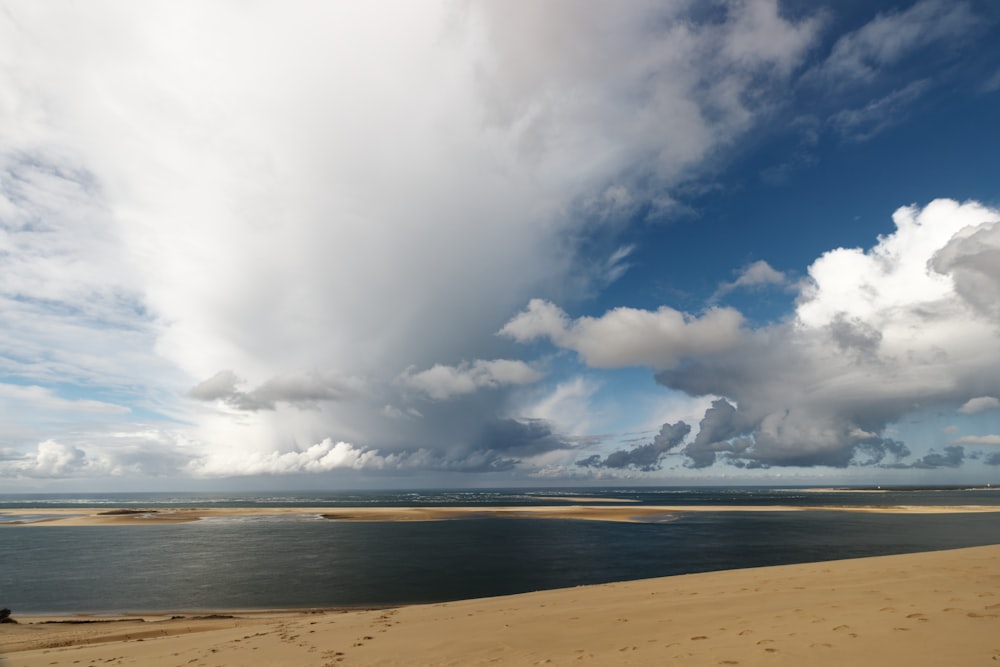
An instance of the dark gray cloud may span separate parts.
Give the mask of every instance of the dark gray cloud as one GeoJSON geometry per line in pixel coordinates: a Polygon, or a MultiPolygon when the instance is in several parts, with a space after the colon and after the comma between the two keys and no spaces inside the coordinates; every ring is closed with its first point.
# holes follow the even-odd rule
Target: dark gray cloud
{"type": "Polygon", "coordinates": [[[188,393],[190,397],[204,401],[221,401],[237,409],[250,411],[265,410],[274,410],[279,402],[302,408],[315,408],[319,402],[340,400],[349,397],[354,393],[348,382],[333,374],[321,374],[283,375],[272,378],[250,391],[244,391],[238,388],[245,382],[230,370],[223,370],[192,388],[188,393]]]}
{"type": "Polygon", "coordinates": [[[931,259],[930,266],[939,273],[950,275],[958,293],[984,315],[1000,323],[1000,222],[985,220],[981,223],[965,230],[954,238],[931,259]]]}
{"type": "Polygon", "coordinates": [[[674,424],[667,423],[662,426],[659,433],[652,442],[627,450],[618,450],[608,455],[603,461],[598,454],[576,462],[578,466],[585,467],[622,469],[627,468],[634,468],[644,471],[660,470],[662,458],[672,449],[680,444],[692,428],[682,420],[674,424]]]}
{"type": "Polygon", "coordinates": [[[943,453],[933,451],[924,456],[911,466],[915,468],[931,469],[945,467],[953,468],[958,467],[962,464],[965,458],[965,450],[962,446],[954,445],[945,448],[943,453]]]}
{"type": "Polygon", "coordinates": [[[576,446],[568,439],[556,432],[552,424],[543,419],[515,419],[507,418],[493,421],[485,425],[481,436],[476,442],[479,450],[518,456],[534,456],[556,450],[572,449],[576,446]]]}
{"type": "Polygon", "coordinates": [[[715,462],[717,452],[729,452],[736,453],[743,452],[753,444],[747,433],[742,417],[734,406],[725,399],[713,401],[700,423],[699,431],[694,441],[684,451],[695,468],[711,466],[715,462]]]}
{"type": "Polygon", "coordinates": [[[858,318],[848,319],[845,314],[839,313],[828,326],[830,335],[833,341],[844,351],[850,351],[867,356],[875,355],[882,340],[882,334],[874,327],[858,318]]]}
{"type": "Polygon", "coordinates": [[[883,464],[887,456],[892,456],[897,463],[911,454],[910,450],[903,442],[888,438],[872,438],[871,440],[860,442],[853,449],[852,464],[862,466],[883,464]]]}

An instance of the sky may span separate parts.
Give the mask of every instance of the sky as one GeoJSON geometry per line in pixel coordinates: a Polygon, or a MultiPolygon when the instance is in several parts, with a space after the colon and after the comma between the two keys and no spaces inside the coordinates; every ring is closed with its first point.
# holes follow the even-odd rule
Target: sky
{"type": "Polygon", "coordinates": [[[276,2],[0,0],[0,492],[627,485],[980,484],[1000,482],[1000,5],[991,1],[641,0],[276,2]]]}

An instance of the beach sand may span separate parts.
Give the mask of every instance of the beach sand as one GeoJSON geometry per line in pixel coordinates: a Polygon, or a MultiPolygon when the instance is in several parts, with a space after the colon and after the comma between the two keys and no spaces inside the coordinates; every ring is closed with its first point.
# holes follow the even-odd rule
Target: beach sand
{"type": "Polygon", "coordinates": [[[197,666],[472,665],[788,665],[837,666],[848,665],[967,666],[1000,664],[1000,545],[947,551],[697,574],[467,601],[364,611],[230,612],[235,618],[153,615],[140,619],[80,624],[42,624],[38,618],[20,617],[20,625],[0,625],[3,667],[95,665],[197,666]]]}

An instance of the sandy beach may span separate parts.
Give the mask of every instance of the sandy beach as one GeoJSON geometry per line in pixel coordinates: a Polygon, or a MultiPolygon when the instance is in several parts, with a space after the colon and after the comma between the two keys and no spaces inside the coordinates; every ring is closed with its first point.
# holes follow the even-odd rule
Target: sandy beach
{"type": "Polygon", "coordinates": [[[0,527],[42,526],[152,525],[189,522],[205,519],[248,517],[286,517],[290,519],[321,519],[343,521],[434,521],[477,517],[544,518],[629,522],[661,521],[686,512],[774,512],[827,511],[930,514],[1000,512],[1000,505],[863,505],[829,506],[775,505],[764,506],[742,505],[633,505],[626,502],[616,505],[606,502],[599,505],[591,505],[436,507],[369,507],[359,508],[299,507],[167,508],[129,509],[101,507],[2,509],[0,515],[7,518],[0,527]],[[47,518],[18,521],[23,516],[47,518]]]}
{"type": "Polygon", "coordinates": [[[43,623],[43,618],[21,617],[19,625],[0,625],[5,667],[30,667],[56,665],[231,666],[434,665],[536,664],[707,665],[989,665],[1000,660],[1000,545],[956,550],[698,574],[440,604],[360,611],[315,611],[227,612],[216,615],[163,614],[123,619],[74,617],[91,623],[43,623]]]}

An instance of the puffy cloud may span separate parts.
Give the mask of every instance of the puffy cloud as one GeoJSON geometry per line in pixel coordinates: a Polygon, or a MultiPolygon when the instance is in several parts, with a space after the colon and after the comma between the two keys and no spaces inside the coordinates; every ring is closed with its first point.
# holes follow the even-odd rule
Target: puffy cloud
{"type": "Polygon", "coordinates": [[[743,452],[752,444],[752,440],[746,435],[747,430],[746,425],[742,423],[742,417],[733,405],[723,398],[713,402],[711,407],[707,409],[699,425],[699,430],[693,442],[685,448],[684,452],[690,459],[694,467],[707,467],[715,462],[717,452],[743,452]]]}
{"type": "Polygon", "coordinates": [[[76,447],[61,444],[52,440],[48,440],[38,444],[34,458],[23,461],[21,471],[28,476],[35,477],[55,477],[79,474],[92,466],[84,451],[76,447]]]}
{"type": "Polygon", "coordinates": [[[215,453],[193,464],[195,474],[208,477],[219,476],[326,472],[338,469],[381,469],[400,466],[402,460],[397,456],[385,456],[374,450],[359,448],[347,442],[336,442],[326,439],[301,450],[259,452],[255,451],[243,452],[233,451],[230,456],[215,453]]]}
{"type": "Polygon", "coordinates": [[[662,458],[672,449],[678,446],[690,432],[690,426],[683,422],[678,422],[674,424],[664,424],[659,432],[652,442],[627,450],[618,450],[608,455],[602,460],[598,454],[576,462],[578,466],[587,467],[597,467],[618,469],[633,468],[647,472],[660,469],[662,458]]]}
{"type": "Polygon", "coordinates": [[[995,214],[984,213],[981,217],[981,224],[971,224],[956,234],[931,260],[931,266],[937,271],[950,276],[956,290],[966,301],[988,317],[1000,322],[1000,222],[995,214]]]}
{"type": "Polygon", "coordinates": [[[456,366],[435,365],[429,369],[415,373],[409,370],[397,379],[401,384],[422,391],[433,399],[442,400],[458,395],[474,393],[477,389],[534,383],[541,379],[542,374],[524,362],[516,360],[498,359],[494,360],[477,360],[471,363],[465,362],[456,366]]]}
{"type": "Polygon", "coordinates": [[[529,302],[527,309],[513,318],[499,332],[519,342],[528,342],[544,337],[561,347],[576,351],[589,366],[602,368],[637,366],[668,367],[689,356],[721,352],[734,347],[740,341],[743,318],[736,310],[729,308],[712,308],[700,317],[691,316],[668,307],[662,307],[654,312],[630,308],[616,308],[599,318],[583,317],[571,321],[566,313],[550,302],[534,299],[529,302]]]}
{"type": "Polygon", "coordinates": [[[991,351],[997,343],[997,329],[958,292],[950,276],[937,272],[932,261],[938,251],[967,228],[998,217],[997,213],[972,202],[964,205],[941,199],[922,209],[903,208],[894,215],[898,231],[884,237],[869,251],[841,249],[827,253],[809,268],[811,283],[802,290],[794,321],[746,335],[738,353],[701,357],[661,372],[657,377],[662,384],[694,393],[725,396],[737,403],[736,433],[753,443],[731,456],[772,465],[847,465],[867,448],[885,445],[881,434],[886,425],[913,411],[968,398],[997,386],[998,361],[991,351]]]}
{"type": "Polygon", "coordinates": [[[9,451],[0,457],[0,477],[41,479],[52,478],[96,478],[119,477],[132,474],[148,476],[176,475],[188,469],[191,459],[172,437],[152,432],[104,433],[99,442],[82,443],[77,444],[47,440],[38,443],[32,451],[25,453],[9,451]]]}
{"type": "MultiPolygon", "coordinates": [[[[469,473],[485,473],[510,471],[518,464],[519,460],[490,449],[481,449],[452,453],[423,448],[392,452],[324,439],[320,442],[306,447],[285,451],[242,451],[233,449],[226,451],[214,449],[206,456],[193,460],[188,467],[189,472],[198,477],[221,477],[312,473],[316,474],[341,470],[361,471],[378,474],[407,474],[416,471],[435,471],[469,473]]],[[[517,445],[512,449],[523,449],[517,445]]]]}
{"type": "MultiPolygon", "coordinates": [[[[809,267],[809,280],[802,286],[793,319],[755,330],[738,326],[739,314],[731,310],[718,321],[710,313],[697,320],[673,311],[611,311],[600,318],[571,319],[549,302],[534,301],[503,330],[507,335],[525,342],[544,335],[559,346],[578,351],[593,366],[646,365],[658,370],[655,378],[663,385],[696,396],[719,396],[706,412],[695,438],[684,450],[694,467],[710,466],[719,458],[746,466],[781,465],[786,466],[880,464],[888,454],[899,460],[909,454],[904,445],[883,436],[887,425],[910,413],[1000,393],[1000,360],[995,353],[1000,339],[996,315],[962,285],[963,273],[990,267],[981,258],[1000,213],[976,203],[937,200],[923,208],[905,207],[895,212],[896,232],[884,236],[869,250],[840,248],[824,254],[809,267]],[[687,337],[687,327],[697,323],[712,329],[687,337]]],[[[947,448],[946,453],[918,461],[924,467],[959,466],[963,460],[960,449],[947,448]]],[[[973,401],[971,405],[992,405],[992,401],[973,401]]]]}
{"type": "MultiPolygon", "coordinates": [[[[621,224],[682,209],[680,185],[712,168],[738,139],[773,117],[818,40],[821,18],[784,13],[777,0],[751,0],[714,6],[641,0],[623,6],[563,0],[551,3],[304,3],[291,13],[277,3],[10,5],[0,20],[0,372],[31,388],[2,398],[23,403],[27,390],[55,409],[106,417],[82,439],[35,437],[36,424],[18,431],[11,460],[44,474],[187,470],[209,475],[349,469],[503,470],[578,442],[557,433],[586,400],[585,392],[518,411],[510,393],[539,378],[536,368],[505,355],[495,329],[518,342],[547,338],[598,368],[647,364],[693,393],[724,397],[756,444],[743,450],[745,433],[723,438],[724,405],[702,420],[707,439],[690,451],[791,462],[784,448],[818,422],[820,443],[871,443],[882,417],[858,418],[856,410],[885,413],[874,382],[845,405],[842,390],[890,372],[885,394],[910,378],[914,388],[894,405],[899,414],[938,395],[928,372],[938,349],[906,342],[917,315],[929,313],[944,354],[952,355],[947,328],[967,315],[954,290],[985,317],[995,317],[992,228],[933,242],[935,275],[922,274],[929,256],[916,248],[921,270],[879,272],[879,259],[846,249],[814,264],[815,293],[803,293],[796,327],[750,331],[737,311],[721,307],[696,314],[623,308],[576,320],[551,302],[555,295],[580,295],[619,279],[629,267],[632,247],[621,243],[621,224]],[[891,273],[922,297],[907,305],[844,282],[853,261],[884,296],[891,273]],[[156,415],[165,434],[144,444],[136,422],[117,448],[98,444],[111,425],[156,415]],[[909,329],[879,320],[897,306],[911,318],[909,329]],[[941,315],[930,289],[959,312],[941,315]],[[517,318],[509,314],[539,294],[517,318]]],[[[969,9],[926,0],[839,41],[817,77],[862,79],[968,27],[969,9]]],[[[889,98],[839,122],[859,133],[898,108],[889,98]]],[[[779,273],[759,261],[731,284],[733,289],[777,283],[779,273]]],[[[985,370],[975,389],[957,383],[952,401],[999,393],[985,370]]],[[[960,334],[971,350],[992,337],[978,324],[960,334]]],[[[907,253],[892,251],[887,263],[897,265],[907,253]]]]}
{"type": "Polygon", "coordinates": [[[990,396],[983,396],[974,398],[968,400],[959,408],[959,412],[966,414],[973,414],[986,411],[1000,409],[1000,399],[990,396]]]}
{"type": "MultiPolygon", "coordinates": [[[[527,297],[605,286],[626,272],[631,248],[608,237],[599,262],[580,257],[593,224],[615,225],[640,210],[656,216],[676,205],[670,192],[768,113],[765,91],[785,87],[818,35],[817,19],[784,17],[776,0],[753,0],[706,13],[686,3],[635,2],[623,7],[592,3],[304,3],[291,12],[276,3],[175,4],[13,5],[0,18],[0,370],[39,386],[102,387],[123,402],[168,417],[203,456],[241,471],[241,456],[274,470],[325,460],[327,453],[296,457],[318,442],[364,442],[389,455],[433,447],[441,462],[453,448],[471,456],[485,425],[510,417],[505,389],[536,380],[536,371],[516,361],[499,360],[492,333],[527,297]],[[434,398],[470,398],[448,414],[400,396],[399,374],[434,398]],[[469,386],[500,388],[472,404],[469,386]],[[244,442],[248,452],[232,454],[232,441],[244,442]],[[458,359],[495,359],[458,366],[458,359]]],[[[674,332],[681,346],[694,350],[722,324],[739,327],[727,310],[692,319],[664,310],[647,326],[674,332]]],[[[635,360],[674,356],[636,339],[635,360]]]]}

